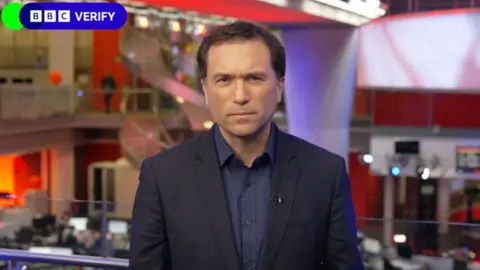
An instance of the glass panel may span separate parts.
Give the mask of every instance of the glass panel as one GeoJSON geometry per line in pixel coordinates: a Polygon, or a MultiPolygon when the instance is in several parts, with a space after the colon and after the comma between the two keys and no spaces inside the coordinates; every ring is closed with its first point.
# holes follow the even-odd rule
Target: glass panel
{"type": "MultiPolygon", "coordinates": [[[[103,168],[94,168],[93,171],[93,177],[94,177],[93,181],[94,187],[93,196],[94,196],[93,200],[96,201],[100,202],[105,200],[104,196],[103,195],[104,184],[103,177],[103,168]]],[[[99,203],[95,203],[95,210],[101,210],[102,205],[99,203]]]]}
{"type": "Polygon", "coordinates": [[[33,31],[23,28],[23,29],[16,31],[14,31],[14,42],[15,46],[28,47],[36,47],[35,31],[33,31]]]}
{"type": "Polygon", "coordinates": [[[35,46],[38,47],[48,47],[49,45],[49,33],[50,33],[49,31],[41,30],[36,30],[32,32],[36,33],[35,34],[35,38],[36,42],[35,46]]]}
{"type": "Polygon", "coordinates": [[[114,169],[109,168],[105,168],[106,178],[103,182],[106,187],[106,196],[105,200],[109,203],[108,206],[108,212],[115,212],[115,202],[116,204],[115,194],[116,190],[115,185],[115,173],[114,169]]]}
{"type": "Polygon", "coordinates": [[[13,44],[13,34],[16,32],[6,28],[3,24],[0,24],[0,46],[12,46],[13,44]]]}

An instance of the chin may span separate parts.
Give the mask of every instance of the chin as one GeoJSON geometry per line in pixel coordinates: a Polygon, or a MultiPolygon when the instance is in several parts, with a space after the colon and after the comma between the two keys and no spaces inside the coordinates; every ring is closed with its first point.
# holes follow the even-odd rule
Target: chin
{"type": "Polygon", "coordinates": [[[232,134],[233,136],[240,137],[247,137],[253,135],[258,132],[258,131],[261,127],[259,125],[251,123],[252,124],[236,124],[225,127],[228,133],[232,134]]]}

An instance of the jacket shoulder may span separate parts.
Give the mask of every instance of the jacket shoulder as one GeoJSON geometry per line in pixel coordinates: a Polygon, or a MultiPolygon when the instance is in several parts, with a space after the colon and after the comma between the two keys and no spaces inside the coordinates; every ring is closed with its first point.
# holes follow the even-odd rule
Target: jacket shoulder
{"type": "Polygon", "coordinates": [[[147,163],[154,168],[159,167],[169,167],[175,164],[175,166],[185,164],[189,162],[195,156],[195,152],[198,148],[202,141],[206,135],[200,135],[193,138],[189,139],[178,145],[174,146],[159,153],[149,157],[144,160],[144,163],[147,163]]]}

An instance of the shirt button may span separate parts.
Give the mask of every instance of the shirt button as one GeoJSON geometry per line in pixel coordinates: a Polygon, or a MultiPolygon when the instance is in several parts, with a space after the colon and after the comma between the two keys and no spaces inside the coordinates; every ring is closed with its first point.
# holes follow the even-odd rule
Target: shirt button
{"type": "Polygon", "coordinates": [[[253,262],[252,261],[248,261],[247,264],[247,266],[252,266],[253,264],[253,262]]]}
{"type": "Polygon", "coordinates": [[[249,220],[245,221],[245,223],[247,226],[251,226],[252,224],[253,223],[249,220]]]}

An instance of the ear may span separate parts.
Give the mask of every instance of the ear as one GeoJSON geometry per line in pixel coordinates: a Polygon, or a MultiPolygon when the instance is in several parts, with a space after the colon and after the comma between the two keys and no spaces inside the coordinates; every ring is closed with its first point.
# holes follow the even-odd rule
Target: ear
{"type": "Polygon", "coordinates": [[[207,107],[209,105],[208,98],[208,93],[207,88],[205,82],[205,81],[203,78],[201,81],[202,88],[205,98],[206,103],[207,107]]]}
{"type": "Polygon", "coordinates": [[[283,76],[281,79],[280,77],[277,87],[277,102],[280,103],[282,101],[284,88],[284,83],[285,79],[283,76]]]}

